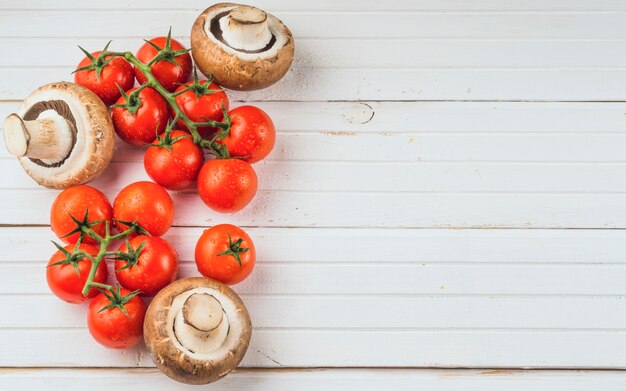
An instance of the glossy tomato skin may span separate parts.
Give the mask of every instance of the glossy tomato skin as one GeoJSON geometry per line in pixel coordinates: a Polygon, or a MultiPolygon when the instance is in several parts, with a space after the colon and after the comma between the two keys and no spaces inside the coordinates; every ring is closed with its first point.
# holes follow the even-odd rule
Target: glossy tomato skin
{"type": "MultiPolygon", "coordinates": [[[[163,235],[170,227],[173,221],[174,211],[174,205],[171,198],[165,189],[156,183],[147,181],[141,181],[133,183],[122,189],[115,199],[113,206],[113,214],[115,219],[125,221],[132,222],[136,221],[139,225],[152,235],[159,236],[163,235]]],[[[116,221],[116,225],[119,230],[124,230],[129,227],[116,221]]]]}
{"type": "MultiPolygon", "coordinates": [[[[112,59],[109,63],[102,68],[99,80],[98,79],[96,70],[87,70],[76,72],[74,76],[75,83],[84,86],[92,91],[101,98],[104,103],[108,106],[114,103],[121,95],[117,86],[126,91],[133,87],[135,78],[133,68],[133,66],[121,57],[108,57],[104,60],[112,59]]],[[[87,56],[78,64],[77,69],[91,65],[93,63],[87,56]]],[[[98,57],[102,51],[92,52],[93,57],[98,57]]]]}
{"type": "MultiPolygon", "coordinates": [[[[146,311],[146,306],[142,299],[138,296],[133,297],[129,302],[124,305],[128,315],[124,314],[119,308],[106,309],[99,312],[102,308],[110,304],[110,301],[101,293],[90,302],[87,318],[88,327],[91,335],[96,341],[107,348],[118,349],[126,349],[134,346],[141,341],[143,333],[143,324],[146,311]]],[[[121,294],[126,295],[130,292],[123,288],[121,294]]]]}
{"type": "MultiPolygon", "coordinates": [[[[175,99],[177,104],[189,119],[195,122],[206,122],[207,119],[221,122],[223,119],[223,106],[227,111],[229,108],[229,101],[225,92],[216,83],[212,82],[208,88],[211,90],[220,90],[220,92],[211,93],[198,97],[194,91],[190,90],[179,95],[175,99]]],[[[209,127],[201,127],[197,129],[203,137],[207,137],[216,129],[209,127]]],[[[180,129],[188,130],[183,121],[179,120],[177,124],[180,129]]],[[[192,83],[188,83],[177,88],[175,92],[181,91],[192,83]]],[[[207,81],[205,80],[199,82],[202,85],[206,85],[207,81]]]]}
{"type": "MultiPolygon", "coordinates": [[[[151,66],[152,73],[162,86],[171,92],[175,90],[179,84],[185,83],[190,77],[192,66],[192,61],[189,52],[175,57],[175,59],[180,66],[180,68],[170,62],[163,60],[156,63],[151,66]]],[[[136,53],[136,57],[145,64],[155,57],[158,51],[147,43],[144,43],[136,53]]],[[[166,44],[166,37],[158,37],[150,39],[149,41],[161,48],[164,48],[166,44]]],[[[175,39],[171,39],[171,49],[175,51],[186,49],[183,45],[175,39]]],[[[143,85],[148,79],[143,75],[139,69],[135,68],[135,75],[139,83],[143,85]]]]}
{"type": "MultiPolygon", "coordinates": [[[[156,138],[156,134],[164,131],[167,125],[169,114],[166,101],[157,91],[149,87],[145,87],[138,95],[141,105],[135,113],[131,114],[126,108],[120,107],[114,107],[111,112],[113,122],[115,130],[120,138],[131,145],[142,146],[149,144],[156,138]]],[[[126,104],[126,98],[120,97],[116,104],[126,104]]],[[[130,93],[137,89],[133,89],[127,92],[130,93]]]]}
{"type": "MultiPolygon", "coordinates": [[[[175,280],[178,269],[178,257],[176,252],[172,246],[165,240],[156,236],[152,236],[140,235],[130,240],[130,245],[133,250],[137,250],[142,243],[144,243],[136,264],[128,268],[121,270],[127,263],[122,260],[117,260],[115,264],[116,276],[119,283],[124,287],[132,291],[139,289],[144,296],[153,296],[164,287],[175,280]]],[[[119,251],[128,252],[126,244],[121,244],[119,251]]]]}
{"type": "MultiPolygon", "coordinates": [[[[199,146],[193,143],[193,140],[188,133],[180,130],[173,130],[170,134],[171,140],[180,137],[184,137],[172,145],[171,149],[163,147],[153,146],[148,147],[144,155],[144,167],[150,178],[160,185],[170,190],[181,190],[190,187],[195,182],[204,161],[204,152],[199,146]]],[[[153,145],[159,145],[158,140],[154,140],[153,145]]]]}
{"type": "MultiPolygon", "coordinates": [[[[105,234],[105,221],[111,221],[113,216],[113,210],[108,200],[104,194],[98,190],[90,186],[84,185],[78,185],[67,188],[58,195],[52,205],[50,215],[50,220],[51,228],[55,235],[66,243],[76,243],[79,237],[79,233],[75,233],[67,237],[61,238],[63,236],[74,230],[77,226],[70,216],[74,216],[78,220],[82,221],[86,211],[88,210],[88,222],[102,220],[104,221],[90,228],[101,236],[105,234]]],[[[86,234],[82,242],[95,245],[96,241],[86,234]]]]}
{"type": "Polygon", "coordinates": [[[220,142],[227,146],[231,156],[240,157],[251,164],[259,161],[266,157],[272,150],[275,144],[276,134],[273,122],[269,116],[262,110],[253,106],[241,106],[234,109],[229,112],[232,122],[229,135],[220,142]]]}
{"type": "MultiPolygon", "coordinates": [[[[71,264],[52,265],[65,259],[65,255],[60,251],[56,251],[50,259],[46,271],[46,277],[49,288],[59,298],[67,302],[76,304],[81,303],[94,297],[99,293],[94,287],[90,289],[87,297],[83,296],[82,292],[88,277],[91,267],[91,261],[87,258],[83,258],[77,262],[79,274],[71,264]]],[[[106,263],[103,259],[96,271],[94,282],[102,283],[106,283],[108,275],[106,263]]],[[[99,249],[92,245],[81,243],[79,248],[86,253],[94,256],[98,254],[99,249]]],[[[75,244],[69,244],[63,248],[70,252],[74,252],[75,244]]]]}
{"type": "Polygon", "coordinates": [[[195,250],[195,260],[199,272],[206,277],[214,279],[226,284],[235,284],[244,280],[251,272],[254,267],[256,259],[256,252],[253,242],[247,233],[240,228],[236,226],[228,224],[220,224],[204,231],[197,242],[195,250]],[[239,253],[241,266],[233,255],[217,255],[229,249],[229,233],[232,244],[241,238],[240,248],[247,248],[247,251],[239,253]]]}
{"type": "Polygon", "coordinates": [[[197,186],[199,195],[206,205],[216,211],[224,213],[230,213],[238,211],[242,209],[253,199],[258,187],[258,181],[255,171],[249,163],[238,159],[213,159],[206,162],[199,173],[197,186]]]}

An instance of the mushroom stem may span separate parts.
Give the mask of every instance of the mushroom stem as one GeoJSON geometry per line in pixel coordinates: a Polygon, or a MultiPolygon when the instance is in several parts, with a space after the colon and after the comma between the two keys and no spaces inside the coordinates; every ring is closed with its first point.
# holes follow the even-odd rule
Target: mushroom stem
{"type": "Polygon", "coordinates": [[[70,125],[67,120],[53,110],[45,110],[37,119],[30,121],[25,121],[15,113],[11,114],[6,118],[4,126],[4,138],[7,149],[11,154],[18,157],[27,156],[31,158],[44,160],[52,163],[60,161],[66,157],[71,151],[73,144],[73,133],[70,125]]]}
{"type": "Polygon", "coordinates": [[[223,309],[219,301],[209,294],[192,294],[185,302],[183,306],[183,317],[186,323],[198,330],[206,332],[212,331],[221,324],[223,313],[223,309]]]}
{"type": "Polygon", "coordinates": [[[220,22],[223,33],[223,39],[232,47],[238,50],[245,51],[253,51],[262,50],[271,41],[272,37],[268,24],[267,15],[263,10],[249,6],[241,5],[231,10],[227,17],[221,19],[220,22]]]}

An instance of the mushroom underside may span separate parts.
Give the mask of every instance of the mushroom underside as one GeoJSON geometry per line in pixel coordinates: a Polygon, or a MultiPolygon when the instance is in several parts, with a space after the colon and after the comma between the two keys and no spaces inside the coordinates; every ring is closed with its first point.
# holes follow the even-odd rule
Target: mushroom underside
{"type": "Polygon", "coordinates": [[[274,83],[284,76],[291,64],[294,52],[294,45],[291,32],[278,18],[255,7],[229,3],[220,3],[208,8],[198,17],[192,29],[191,38],[192,54],[199,69],[208,77],[212,75],[219,84],[231,89],[242,90],[251,90],[264,88],[274,83]]]}
{"type": "Polygon", "coordinates": [[[144,338],[156,364],[166,375],[178,381],[191,384],[204,384],[212,382],[224,376],[238,365],[247,349],[251,333],[250,319],[243,303],[232,290],[215,281],[202,278],[189,278],[176,281],[159,293],[149,307],[144,324],[144,338]]]}

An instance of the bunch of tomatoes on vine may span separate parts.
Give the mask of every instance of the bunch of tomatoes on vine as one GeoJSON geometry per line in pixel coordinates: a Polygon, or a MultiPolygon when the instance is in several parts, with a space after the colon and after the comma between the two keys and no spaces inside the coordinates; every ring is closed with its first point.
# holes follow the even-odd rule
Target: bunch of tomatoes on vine
{"type": "MultiPolygon", "coordinates": [[[[60,193],[51,207],[51,229],[65,244],[54,243],[57,249],[47,265],[47,282],[54,294],[71,304],[91,300],[88,313],[88,329],[98,342],[110,348],[127,348],[140,342],[146,306],[140,296],[152,296],[177,278],[178,254],[170,243],[162,237],[173,223],[174,202],[166,190],[184,190],[196,185],[199,196],[208,207],[218,212],[231,213],[243,209],[256,195],[258,183],[252,164],[265,158],[272,151],[276,136],[273,122],[265,112],[254,106],[242,106],[231,109],[227,93],[212,80],[199,80],[188,50],[169,35],[146,40],[137,53],[108,51],[109,44],[101,51],[91,53],[81,48],[86,55],[74,72],[75,82],[93,91],[108,106],[116,133],[126,143],[145,149],[144,168],[154,182],[144,181],[132,183],[120,191],[112,205],[102,192],[88,185],[73,186],[60,193]],[[116,280],[115,286],[108,283],[107,259],[113,263],[116,280]]],[[[249,275],[255,263],[255,249],[251,238],[239,227],[223,224],[205,230],[197,242],[195,253],[196,266],[201,274],[227,284],[239,283],[249,275]]]]}

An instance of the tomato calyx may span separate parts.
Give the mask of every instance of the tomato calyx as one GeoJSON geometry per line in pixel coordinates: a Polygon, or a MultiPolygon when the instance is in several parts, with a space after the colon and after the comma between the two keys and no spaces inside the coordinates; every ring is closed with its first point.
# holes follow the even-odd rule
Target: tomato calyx
{"type": "Polygon", "coordinates": [[[62,238],[68,237],[76,233],[80,234],[78,241],[79,244],[84,237],[85,234],[87,234],[100,243],[102,241],[102,237],[90,228],[93,226],[102,223],[102,220],[98,220],[90,222],[88,218],[89,209],[87,208],[84,215],[82,220],[79,220],[73,216],[74,215],[69,214],[70,217],[77,226],[73,230],[61,237],[62,238]]]}
{"type": "Polygon", "coordinates": [[[116,284],[116,286],[109,290],[99,289],[99,290],[111,303],[101,308],[98,313],[108,309],[119,308],[127,317],[129,316],[125,306],[132,298],[140,294],[140,290],[136,290],[124,295],[121,294],[121,288],[120,284],[116,284]]]}
{"type": "Polygon", "coordinates": [[[159,142],[155,144],[149,144],[146,148],[154,147],[161,148],[165,148],[172,152],[172,145],[184,138],[191,137],[191,136],[186,134],[171,139],[171,133],[175,124],[176,124],[179,118],[178,113],[171,122],[169,121],[164,132],[162,136],[156,130],[156,138],[155,140],[159,142]]]}
{"type": "Polygon", "coordinates": [[[63,246],[52,240],[53,245],[62,253],[65,258],[57,262],[47,265],[47,267],[64,265],[67,264],[71,265],[76,272],[79,277],[80,275],[80,271],[78,266],[78,262],[82,259],[87,258],[92,259],[92,256],[83,251],[78,248],[80,248],[81,240],[79,239],[76,243],[73,251],[71,252],[67,251],[63,246]]]}
{"type": "Polygon", "coordinates": [[[139,95],[143,89],[149,86],[149,83],[144,83],[136,89],[129,94],[127,94],[121,87],[117,86],[120,93],[125,100],[125,104],[116,104],[109,106],[112,108],[122,108],[128,111],[132,115],[134,116],[143,104],[143,103],[139,95]]]}
{"type": "Polygon", "coordinates": [[[132,232],[136,233],[140,235],[145,235],[152,236],[149,232],[138,224],[137,220],[133,221],[128,221],[117,219],[113,219],[114,222],[128,226],[129,228],[125,231],[110,238],[113,240],[120,239],[127,236],[132,232]]]}
{"type": "Polygon", "coordinates": [[[111,258],[114,260],[122,260],[126,262],[125,265],[115,271],[120,271],[131,267],[137,264],[137,263],[145,245],[145,242],[143,242],[134,250],[130,242],[127,237],[125,242],[126,246],[126,252],[120,251],[114,253],[114,257],[111,258]]]}
{"type": "Polygon", "coordinates": [[[96,57],[80,46],[78,46],[81,51],[87,56],[91,62],[91,64],[87,66],[79,68],[73,71],[72,74],[78,72],[92,70],[96,70],[96,77],[98,82],[100,81],[100,77],[102,72],[102,69],[111,62],[114,58],[107,58],[108,54],[107,52],[108,48],[112,41],[109,41],[105,46],[101,53],[96,57]]]}
{"type": "Polygon", "coordinates": [[[241,268],[243,268],[241,259],[240,258],[240,254],[249,251],[249,248],[241,247],[242,241],[243,243],[243,238],[239,238],[238,240],[233,243],[230,233],[227,233],[228,237],[228,249],[216,255],[219,256],[227,256],[229,255],[234,257],[238,263],[241,268]]]}
{"type": "Polygon", "coordinates": [[[154,48],[157,52],[156,56],[151,59],[146,65],[150,66],[160,61],[165,61],[169,62],[173,64],[178,68],[182,70],[182,66],[181,66],[176,59],[177,56],[183,55],[191,51],[191,48],[178,50],[171,50],[171,28],[170,26],[166,39],[165,47],[163,48],[148,40],[143,39],[147,44],[154,48]]]}

